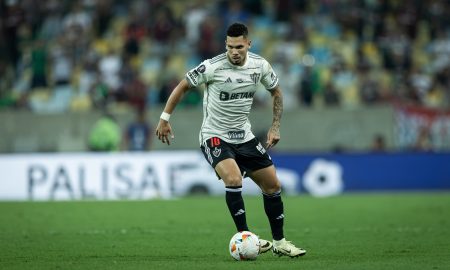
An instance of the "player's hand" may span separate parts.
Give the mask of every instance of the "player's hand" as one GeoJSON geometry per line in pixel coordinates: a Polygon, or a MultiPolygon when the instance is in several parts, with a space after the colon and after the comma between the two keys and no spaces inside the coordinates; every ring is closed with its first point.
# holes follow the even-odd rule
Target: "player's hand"
{"type": "Polygon", "coordinates": [[[169,145],[170,145],[169,134],[171,139],[174,139],[174,135],[173,135],[171,126],[169,122],[161,119],[160,120],[156,129],[156,137],[157,135],[158,139],[162,141],[162,143],[166,143],[169,145]]]}
{"type": "Polygon", "coordinates": [[[279,142],[280,138],[280,133],[278,128],[272,126],[269,130],[267,134],[266,148],[269,149],[274,146],[279,142]]]}

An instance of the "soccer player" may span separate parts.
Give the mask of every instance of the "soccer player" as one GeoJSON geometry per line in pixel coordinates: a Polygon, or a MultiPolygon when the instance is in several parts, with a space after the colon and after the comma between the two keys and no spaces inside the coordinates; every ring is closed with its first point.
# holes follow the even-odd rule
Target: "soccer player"
{"type": "Polygon", "coordinates": [[[206,85],[203,102],[203,121],[199,136],[199,140],[203,154],[225,185],[227,205],[238,231],[249,230],[247,225],[244,201],[241,193],[243,176],[248,176],[261,188],[265,211],[269,220],[273,239],[273,244],[269,241],[260,239],[260,252],[264,253],[272,249],[273,253],[282,256],[296,257],[306,254],[305,250],[297,247],[285,239],[283,230],[284,222],[283,204],[281,196],[281,185],[272,161],[266,150],[276,145],[280,138],[280,123],[283,107],[282,95],[278,77],[268,62],[263,58],[249,51],[251,44],[246,25],[239,23],[234,23],[228,27],[226,41],[226,52],[215,57],[204,61],[195,68],[187,72],[186,76],[174,89],[168,99],[156,130],[156,134],[161,141],[170,145],[170,139],[174,138],[169,119],[176,106],[188,90],[202,84],[206,85]],[[248,117],[258,84],[262,84],[271,94],[273,102],[273,122],[267,134],[266,148],[264,148],[252,132],[248,117]]]}

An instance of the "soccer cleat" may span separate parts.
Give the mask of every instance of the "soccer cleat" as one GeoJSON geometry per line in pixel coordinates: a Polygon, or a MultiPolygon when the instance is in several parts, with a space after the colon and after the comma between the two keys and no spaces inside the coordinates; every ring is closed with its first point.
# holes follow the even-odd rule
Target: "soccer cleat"
{"type": "Polygon", "coordinates": [[[272,251],[274,255],[283,256],[287,256],[292,258],[302,256],[306,254],[306,250],[297,247],[289,241],[286,241],[283,237],[283,239],[278,241],[274,240],[273,243],[273,247],[272,251]]]}
{"type": "Polygon", "coordinates": [[[260,245],[260,249],[259,254],[265,253],[265,252],[269,251],[272,247],[273,246],[271,242],[263,239],[259,239],[260,245]]]}

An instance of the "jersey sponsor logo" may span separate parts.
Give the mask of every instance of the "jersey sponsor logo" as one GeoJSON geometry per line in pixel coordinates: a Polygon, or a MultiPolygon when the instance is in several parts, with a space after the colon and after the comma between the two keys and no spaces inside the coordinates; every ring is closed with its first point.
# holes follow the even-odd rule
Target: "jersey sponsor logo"
{"type": "Polygon", "coordinates": [[[221,152],[221,148],[219,148],[215,147],[212,153],[216,158],[220,156],[221,152]]]}
{"type": "Polygon", "coordinates": [[[230,99],[230,94],[226,92],[221,91],[219,95],[219,99],[222,101],[226,101],[230,99]]]}
{"type": "Polygon", "coordinates": [[[259,80],[260,76],[260,73],[252,73],[254,74],[250,74],[250,76],[251,80],[255,83],[253,84],[257,84],[259,80]]]}
{"type": "Polygon", "coordinates": [[[222,101],[234,100],[239,99],[244,99],[253,98],[255,93],[256,92],[247,92],[229,93],[221,91],[219,95],[219,99],[222,101]]]}
{"type": "Polygon", "coordinates": [[[231,139],[236,140],[240,139],[244,139],[245,135],[245,131],[243,130],[239,130],[237,131],[229,131],[228,133],[228,137],[231,139]]]}
{"type": "Polygon", "coordinates": [[[229,76],[225,82],[226,83],[232,83],[232,81],[230,77],[229,76]]]}
{"type": "Polygon", "coordinates": [[[206,69],[205,65],[203,64],[201,65],[195,70],[201,73],[204,73],[206,69]]]}

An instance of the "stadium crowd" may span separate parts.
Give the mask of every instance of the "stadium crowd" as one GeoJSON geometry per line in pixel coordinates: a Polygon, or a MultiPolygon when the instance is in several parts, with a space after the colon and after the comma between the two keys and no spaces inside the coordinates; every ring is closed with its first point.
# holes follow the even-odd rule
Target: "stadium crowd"
{"type": "MultiPolygon", "coordinates": [[[[240,21],[249,25],[251,31],[252,51],[268,59],[282,78],[281,85],[284,92],[286,109],[302,106],[337,106],[349,108],[398,101],[439,109],[448,109],[450,105],[450,2],[443,0],[363,0],[279,0],[242,0],[220,1],[197,0],[185,1],[139,0],[126,1],[112,0],[4,0],[0,5],[0,108],[28,109],[37,112],[84,111],[108,107],[144,109],[164,101],[186,70],[196,65],[203,59],[212,57],[224,51],[224,31],[231,22],[240,21]]],[[[201,102],[201,88],[190,92],[183,102],[184,106],[198,106],[201,102]]],[[[268,100],[261,94],[255,102],[263,107],[268,100]]]]}

